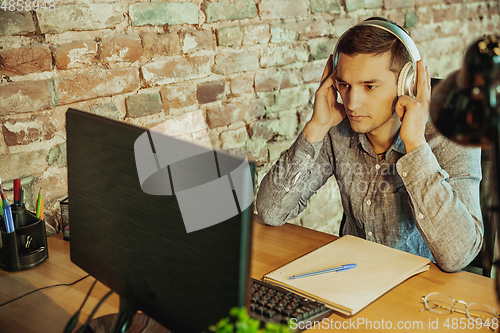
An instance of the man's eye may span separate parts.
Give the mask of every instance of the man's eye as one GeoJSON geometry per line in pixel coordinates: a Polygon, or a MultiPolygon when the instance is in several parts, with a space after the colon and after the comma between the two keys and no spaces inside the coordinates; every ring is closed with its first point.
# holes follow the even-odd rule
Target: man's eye
{"type": "Polygon", "coordinates": [[[336,85],[340,88],[346,88],[348,85],[345,83],[339,83],[336,85]]]}
{"type": "Polygon", "coordinates": [[[369,90],[374,90],[376,87],[377,86],[371,85],[366,85],[366,89],[369,90]]]}

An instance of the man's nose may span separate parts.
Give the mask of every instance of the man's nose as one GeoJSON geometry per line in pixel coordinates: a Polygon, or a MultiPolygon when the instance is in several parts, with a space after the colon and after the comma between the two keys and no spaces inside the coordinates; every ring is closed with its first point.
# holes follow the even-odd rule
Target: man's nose
{"type": "Polygon", "coordinates": [[[356,87],[351,87],[346,93],[344,99],[344,106],[348,108],[349,110],[354,111],[359,110],[361,107],[363,103],[363,98],[362,93],[359,88],[358,90],[356,87]]]}

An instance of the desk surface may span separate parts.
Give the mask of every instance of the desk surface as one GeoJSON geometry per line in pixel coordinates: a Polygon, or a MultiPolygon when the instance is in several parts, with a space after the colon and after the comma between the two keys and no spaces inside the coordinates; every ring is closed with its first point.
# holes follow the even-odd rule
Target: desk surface
{"type": "MultiPolygon", "coordinates": [[[[370,325],[379,332],[391,325],[393,330],[399,332],[438,332],[449,331],[472,332],[492,332],[487,329],[468,328],[460,329],[462,315],[437,316],[425,311],[420,311],[423,307],[420,301],[422,296],[434,291],[442,292],[469,303],[476,302],[488,304],[499,308],[494,287],[494,280],[467,272],[444,273],[434,265],[429,270],[409,279],[386,294],[351,318],[342,315],[334,314],[325,322],[309,331],[329,331],[333,328],[345,327],[345,331],[368,331],[370,325]],[[402,325],[406,329],[397,329],[397,325],[402,325]],[[445,325],[448,318],[449,330],[445,325]],[[453,322],[458,328],[453,330],[453,322]]],[[[56,287],[37,292],[6,305],[0,308],[0,330],[5,333],[16,332],[62,332],[70,316],[75,313],[81,304],[94,279],[90,277],[70,287],[56,287]]],[[[311,250],[336,238],[331,235],[289,224],[279,227],[271,227],[254,223],[251,275],[255,278],[260,278],[266,273],[311,250]]],[[[87,274],[71,262],[69,256],[69,243],[62,240],[62,235],[59,234],[48,238],[49,259],[38,267],[25,271],[11,273],[0,271],[0,304],[38,288],[60,283],[72,283],[87,274]]],[[[98,283],[82,311],[80,322],[84,321],[102,296],[110,289],[98,283]]],[[[117,312],[119,300],[115,293],[105,302],[95,316],[100,316],[117,312]]]]}

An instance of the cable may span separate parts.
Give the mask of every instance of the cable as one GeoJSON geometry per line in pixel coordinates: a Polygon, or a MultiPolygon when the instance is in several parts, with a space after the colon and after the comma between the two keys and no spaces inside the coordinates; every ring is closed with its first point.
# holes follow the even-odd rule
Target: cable
{"type": "Polygon", "coordinates": [[[71,286],[81,281],[90,276],[91,275],[87,275],[71,283],[65,284],[57,284],[49,286],[39,288],[34,290],[15,298],[8,301],[4,303],[0,304],[0,308],[1,307],[29,295],[39,291],[55,287],[62,286],[71,286]]]}
{"type": "Polygon", "coordinates": [[[113,292],[115,291],[111,290],[106,294],[105,294],[94,308],[84,325],[81,326],[77,332],[78,333],[82,332],[83,333],[89,325],[90,322],[94,315],[102,304],[113,292]]]}
{"type": "Polygon", "coordinates": [[[85,298],[77,311],[68,321],[68,322],[65,327],[63,333],[71,333],[78,322],[79,317],[80,313],[92,291],[98,280],[96,278],[95,280],[85,297],[85,298]]]}

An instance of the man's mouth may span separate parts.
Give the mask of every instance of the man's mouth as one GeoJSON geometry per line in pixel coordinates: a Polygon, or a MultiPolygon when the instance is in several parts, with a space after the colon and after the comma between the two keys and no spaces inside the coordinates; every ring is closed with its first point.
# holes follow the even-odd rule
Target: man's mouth
{"type": "Polygon", "coordinates": [[[359,121],[364,119],[368,117],[367,116],[357,115],[348,115],[350,120],[359,121]]]}

